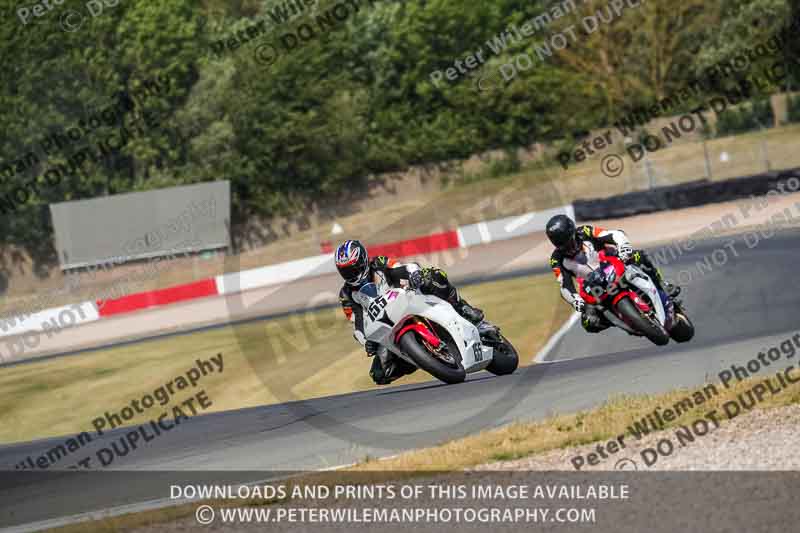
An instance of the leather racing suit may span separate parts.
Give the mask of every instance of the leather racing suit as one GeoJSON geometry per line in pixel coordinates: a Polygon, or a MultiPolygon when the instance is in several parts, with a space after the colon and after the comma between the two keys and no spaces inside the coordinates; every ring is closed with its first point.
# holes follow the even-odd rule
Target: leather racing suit
{"type": "MultiPolygon", "coordinates": [[[[478,324],[483,320],[483,313],[470,305],[460,297],[457,290],[449,281],[446,272],[437,268],[422,268],[416,263],[402,264],[385,256],[376,256],[369,262],[370,274],[364,284],[384,280],[389,286],[406,288],[417,283],[423,293],[431,294],[449,302],[459,314],[469,321],[478,324]]],[[[352,322],[354,327],[354,338],[366,348],[368,356],[374,356],[370,375],[377,384],[387,384],[400,377],[416,370],[414,366],[388,352],[385,348],[381,349],[366,340],[364,333],[364,310],[352,297],[353,293],[358,291],[361,287],[344,284],[339,295],[341,305],[346,318],[352,322]]]]}
{"type": "Polygon", "coordinates": [[[677,294],[675,288],[664,281],[661,273],[644,250],[633,250],[625,233],[620,230],[611,230],[589,225],[581,225],[576,228],[576,238],[579,245],[576,253],[570,256],[557,249],[551,254],[550,265],[559,283],[562,296],[569,304],[582,313],[581,323],[586,332],[594,333],[605,330],[612,325],[602,315],[591,308],[585,308],[575,281],[576,277],[585,278],[594,270],[599,267],[599,251],[614,251],[626,263],[631,262],[642,268],[660,289],[671,295],[677,294]]]}

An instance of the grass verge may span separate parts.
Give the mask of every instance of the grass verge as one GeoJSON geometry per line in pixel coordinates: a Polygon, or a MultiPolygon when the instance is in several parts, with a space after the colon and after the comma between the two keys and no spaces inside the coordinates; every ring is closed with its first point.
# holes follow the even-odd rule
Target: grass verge
{"type": "MultiPolygon", "coordinates": [[[[516,423],[494,430],[446,443],[442,445],[412,452],[384,461],[367,461],[352,468],[357,471],[428,471],[457,470],[499,461],[515,460],[551,450],[582,445],[616,438],[620,434],[631,435],[627,428],[657,408],[670,408],[676,403],[704,387],[681,389],[659,395],[618,396],[597,408],[572,414],[555,416],[536,423],[516,423]]],[[[716,384],[719,393],[704,403],[684,412],[674,421],[665,424],[665,429],[692,423],[713,409],[718,409],[720,421],[724,424],[726,419],[721,405],[751,388],[765,377],[761,377],[739,382],[728,389],[716,384]]],[[[800,385],[788,387],[779,394],[766,398],[755,407],[763,409],[800,403],[800,385]]]]}

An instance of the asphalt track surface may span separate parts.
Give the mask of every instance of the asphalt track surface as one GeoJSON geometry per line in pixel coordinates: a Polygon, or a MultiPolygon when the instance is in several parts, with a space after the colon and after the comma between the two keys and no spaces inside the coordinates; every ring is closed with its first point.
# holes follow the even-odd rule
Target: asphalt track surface
{"type": "MultiPolygon", "coordinates": [[[[522,369],[512,376],[495,377],[485,373],[471,375],[465,383],[453,386],[430,382],[195,417],[115,462],[103,473],[46,474],[5,473],[0,484],[0,527],[169,497],[169,484],[179,479],[175,471],[193,470],[208,482],[224,474],[206,474],[201,471],[229,471],[228,481],[268,479],[280,471],[316,469],[351,463],[367,456],[379,457],[434,444],[519,420],[535,420],[557,413],[566,413],[591,408],[618,394],[655,393],[717,381],[717,374],[734,364],[743,365],[766,348],[772,347],[800,332],[797,265],[800,231],[789,229],[749,249],[741,237],[734,237],[735,255],[729,251],[726,263],[701,276],[693,266],[715,250],[721,249],[731,238],[708,241],[663,268],[669,278],[690,267],[695,278],[684,287],[684,300],[698,331],[693,342],[659,348],[615,330],[594,336],[571,330],[544,359],[548,362],[522,369]],[[135,470],[139,473],[109,473],[111,469],[135,470]],[[152,469],[163,473],[142,474],[152,469]]],[[[28,455],[35,457],[65,440],[61,438],[0,447],[0,468],[9,469],[28,455]]],[[[122,430],[98,438],[80,451],[85,456],[120,439],[122,430]]],[[[766,376],[788,365],[762,369],[759,375],[766,376]]]]}

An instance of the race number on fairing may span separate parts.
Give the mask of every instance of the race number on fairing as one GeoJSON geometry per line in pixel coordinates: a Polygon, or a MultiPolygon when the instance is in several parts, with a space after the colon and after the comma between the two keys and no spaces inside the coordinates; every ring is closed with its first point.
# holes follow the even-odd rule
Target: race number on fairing
{"type": "Polygon", "coordinates": [[[383,295],[372,302],[369,307],[367,311],[369,316],[372,321],[376,320],[381,314],[386,306],[387,306],[388,302],[383,295]]]}

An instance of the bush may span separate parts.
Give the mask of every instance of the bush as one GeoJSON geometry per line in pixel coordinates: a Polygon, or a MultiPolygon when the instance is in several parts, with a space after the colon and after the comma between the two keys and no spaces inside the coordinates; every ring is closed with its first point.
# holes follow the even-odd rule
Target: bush
{"type": "Polygon", "coordinates": [[[749,104],[742,105],[737,109],[731,109],[726,111],[719,115],[716,127],[716,132],[717,136],[723,136],[737,134],[771,127],[774,123],[774,116],[769,99],[757,100],[749,104]]]}
{"type": "Polygon", "coordinates": [[[645,144],[648,137],[654,137],[646,128],[642,127],[636,131],[637,138],[636,142],[641,145],[645,144]]]}
{"type": "Polygon", "coordinates": [[[490,179],[494,179],[510,175],[519,172],[522,167],[516,148],[504,149],[505,157],[491,160],[482,170],[476,173],[462,175],[460,181],[463,183],[470,183],[490,179]]]}
{"type": "Polygon", "coordinates": [[[488,172],[489,178],[494,178],[506,176],[521,171],[521,162],[518,156],[516,149],[507,149],[505,158],[493,160],[489,165],[488,172]]]}

